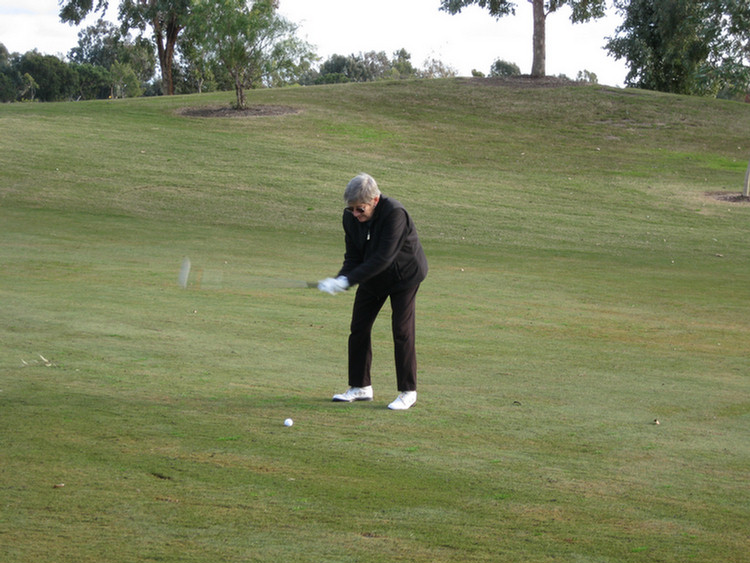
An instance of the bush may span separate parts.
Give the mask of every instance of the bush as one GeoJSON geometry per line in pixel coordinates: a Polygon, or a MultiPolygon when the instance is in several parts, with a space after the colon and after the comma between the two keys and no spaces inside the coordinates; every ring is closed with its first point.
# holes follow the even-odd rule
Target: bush
{"type": "Polygon", "coordinates": [[[500,77],[517,76],[521,74],[520,68],[516,64],[498,59],[492,64],[489,75],[491,77],[500,77]]]}

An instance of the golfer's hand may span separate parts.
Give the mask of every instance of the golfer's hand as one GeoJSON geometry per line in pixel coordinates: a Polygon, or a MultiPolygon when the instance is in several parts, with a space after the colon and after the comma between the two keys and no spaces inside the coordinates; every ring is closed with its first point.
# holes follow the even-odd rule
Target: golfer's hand
{"type": "Polygon", "coordinates": [[[337,278],[328,278],[321,280],[318,284],[318,288],[319,290],[333,295],[334,294],[345,291],[349,286],[348,279],[344,276],[340,276],[337,278]]]}
{"type": "Polygon", "coordinates": [[[323,292],[331,294],[335,294],[335,278],[327,278],[318,282],[318,289],[323,292]]]}
{"type": "Polygon", "coordinates": [[[350,286],[347,276],[338,276],[334,281],[335,289],[335,293],[346,291],[350,286]]]}

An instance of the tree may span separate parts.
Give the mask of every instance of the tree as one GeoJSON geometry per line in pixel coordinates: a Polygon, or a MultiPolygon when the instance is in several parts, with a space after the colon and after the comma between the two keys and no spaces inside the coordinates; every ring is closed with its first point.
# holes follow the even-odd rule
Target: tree
{"type": "Polygon", "coordinates": [[[122,44],[122,34],[118,28],[103,19],[99,19],[96,24],[88,27],[78,32],[78,44],[69,51],[68,58],[75,63],[86,64],[108,68],[116,61],[121,58],[122,44]]]}
{"type": "Polygon", "coordinates": [[[747,90],[750,75],[750,4],[732,0],[616,0],[615,5],[624,18],[623,23],[618,27],[614,38],[608,38],[607,48],[614,57],[627,59],[629,68],[626,85],[674,93],[703,95],[717,93],[721,90],[747,90]]]}
{"type": "Polygon", "coordinates": [[[77,75],[67,64],[56,57],[51,55],[43,55],[35,51],[29,51],[20,58],[17,68],[19,74],[24,77],[24,86],[27,92],[32,91],[40,101],[60,101],[73,97],[77,88],[77,75]],[[26,75],[33,80],[27,80],[26,75]]]}
{"type": "Polygon", "coordinates": [[[489,75],[491,77],[500,77],[517,76],[521,74],[520,68],[514,63],[498,59],[492,64],[489,75]]]}
{"type": "Polygon", "coordinates": [[[735,0],[709,0],[708,3],[711,15],[711,22],[709,36],[713,39],[709,43],[709,58],[699,71],[699,81],[705,88],[728,97],[741,94],[750,94],[750,2],[735,0]]]}
{"type": "Polygon", "coordinates": [[[174,57],[177,41],[180,33],[187,24],[190,17],[192,0],[122,0],[120,7],[120,15],[123,27],[140,29],[142,33],[148,26],[152,30],[157,49],[157,53],[160,64],[164,93],[168,95],[174,95],[174,85],[172,75],[174,57]]]}
{"type": "Polygon", "coordinates": [[[418,73],[421,78],[431,79],[444,78],[451,78],[456,76],[457,72],[454,68],[434,58],[429,58],[424,61],[422,70],[418,73]]]}
{"type": "Polygon", "coordinates": [[[4,44],[0,43],[0,70],[9,66],[10,66],[10,62],[11,56],[4,44]]]}
{"type": "MultiPolygon", "coordinates": [[[[548,15],[555,12],[565,5],[570,6],[572,13],[570,18],[572,23],[581,23],[604,16],[606,0],[528,0],[533,6],[533,58],[531,76],[536,77],[546,76],[546,19],[548,15]]],[[[476,5],[489,11],[491,15],[498,19],[507,15],[515,15],[516,3],[510,0],[441,0],[441,10],[454,14],[460,13],[463,8],[472,5],[476,5]]]]}
{"type": "Polygon", "coordinates": [[[417,77],[417,71],[411,63],[411,54],[402,48],[394,53],[392,64],[394,78],[403,79],[417,77]]]}
{"type": "Polygon", "coordinates": [[[70,67],[78,74],[78,82],[77,99],[102,99],[111,94],[111,86],[112,80],[109,70],[101,66],[97,66],[86,63],[81,64],[73,62],[70,67]]]}
{"type": "Polygon", "coordinates": [[[32,102],[35,100],[36,92],[39,87],[34,78],[28,73],[24,73],[22,77],[22,87],[20,93],[21,100],[29,93],[29,98],[32,102]]]}
{"type": "Polygon", "coordinates": [[[317,78],[316,83],[320,84],[343,83],[351,81],[349,73],[351,67],[349,63],[353,56],[347,57],[338,54],[334,54],[322,64],[317,78]]]}
{"type": "Polygon", "coordinates": [[[598,79],[597,74],[584,69],[584,70],[578,72],[576,79],[577,82],[591,84],[598,84],[598,79]]]}
{"type": "Polygon", "coordinates": [[[139,80],[131,66],[125,63],[115,62],[110,69],[111,91],[111,98],[137,97],[142,95],[142,90],[139,80]]]}
{"type": "Polygon", "coordinates": [[[12,75],[4,70],[0,70],[0,102],[11,102],[16,100],[17,94],[17,87],[12,75]]]}
{"type": "Polygon", "coordinates": [[[177,70],[183,82],[181,89],[176,84],[176,90],[183,90],[187,93],[193,92],[202,93],[207,83],[210,87],[214,79],[213,64],[209,51],[202,46],[200,37],[194,37],[193,27],[187,27],[178,42],[178,47],[180,64],[177,70]]]}
{"type": "MultiPolygon", "coordinates": [[[[170,95],[175,92],[172,77],[172,68],[176,44],[180,33],[188,22],[192,0],[122,0],[119,9],[119,15],[123,31],[135,28],[145,33],[146,28],[151,28],[156,45],[161,70],[164,93],[170,95]]],[[[108,7],[108,0],[97,0],[94,6],[94,0],[61,0],[60,19],[78,25],[90,12],[105,12],[108,7]]]]}
{"type": "Polygon", "coordinates": [[[250,7],[244,0],[196,0],[194,4],[193,21],[195,37],[200,39],[202,47],[209,57],[221,62],[232,77],[237,98],[236,106],[241,109],[246,108],[246,90],[263,85],[265,80],[272,84],[292,68],[302,71],[314,57],[308,45],[294,37],[296,26],[276,13],[278,3],[274,0],[255,0],[250,7]]]}
{"type": "Polygon", "coordinates": [[[0,43],[0,102],[11,102],[16,100],[18,87],[20,78],[11,61],[11,56],[4,44],[0,43]]]}
{"type": "Polygon", "coordinates": [[[708,43],[700,36],[707,33],[705,3],[692,0],[617,0],[615,4],[618,10],[624,17],[624,22],[616,29],[617,37],[608,39],[607,48],[616,59],[626,58],[629,68],[625,83],[629,86],[674,93],[698,93],[697,71],[709,55],[708,43]]]}
{"type": "Polygon", "coordinates": [[[296,83],[311,71],[313,63],[320,59],[312,50],[310,45],[299,40],[295,37],[289,36],[275,43],[270,55],[264,62],[263,82],[266,87],[278,87],[296,83]]]}
{"type": "Polygon", "coordinates": [[[153,46],[145,39],[139,36],[134,42],[128,34],[124,34],[121,29],[100,18],[93,27],[92,25],[78,33],[78,44],[69,52],[68,57],[73,63],[88,64],[108,70],[116,63],[129,64],[142,83],[148,82],[153,76],[156,64],[153,46]]]}
{"type": "Polygon", "coordinates": [[[320,70],[309,83],[321,84],[353,82],[363,82],[387,79],[402,79],[422,77],[455,76],[455,71],[438,61],[425,61],[428,66],[423,72],[415,70],[411,62],[411,55],[403,48],[393,53],[393,57],[390,61],[384,51],[377,52],[373,51],[346,56],[334,54],[320,66],[320,70]]]}

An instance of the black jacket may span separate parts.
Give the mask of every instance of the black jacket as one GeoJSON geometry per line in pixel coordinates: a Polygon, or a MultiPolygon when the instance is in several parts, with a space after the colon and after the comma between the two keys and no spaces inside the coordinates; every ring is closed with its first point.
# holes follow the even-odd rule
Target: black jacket
{"type": "Polygon", "coordinates": [[[413,222],[405,209],[398,201],[381,195],[380,199],[370,220],[361,224],[350,211],[344,211],[343,218],[346,247],[344,262],[339,274],[347,277],[351,286],[358,284],[373,292],[383,294],[417,285],[425,279],[428,269],[427,261],[413,222]]]}

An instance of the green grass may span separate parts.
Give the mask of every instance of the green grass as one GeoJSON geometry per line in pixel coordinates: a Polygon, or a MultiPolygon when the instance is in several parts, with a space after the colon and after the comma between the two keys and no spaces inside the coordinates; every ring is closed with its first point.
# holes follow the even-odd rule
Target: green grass
{"type": "Polygon", "coordinates": [[[190,119],[176,113],[182,107],[230,104],[231,94],[99,102],[0,105],[0,494],[0,549],[8,562],[194,561],[625,562],[747,562],[750,395],[749,390],[750,204],[716,201],[706,193],[741,190],[749,151],[750,111],[746,104],[600,87],[523,88],[461,79],[253,91],[249,103],[291,105],[299,114],[242,119],[190,119]],[[329,396],[345,387],[345,349],[352,295],[331,297],[313,290],[275,286],[273,280],[315,280],[335,273],[342,259],[341,194],[347,180],[361,170],[375,175],[385,193],[403,201],[416,220],[432,268],[418,298],[419,404],[403,414],[384,407],[396,395],[387,311],[375,326],[374,403],[335,406],[329,396]],[[177,287],[177,273],[186,254],[197,271],[219,273],[223,283],[177,287]]]}

